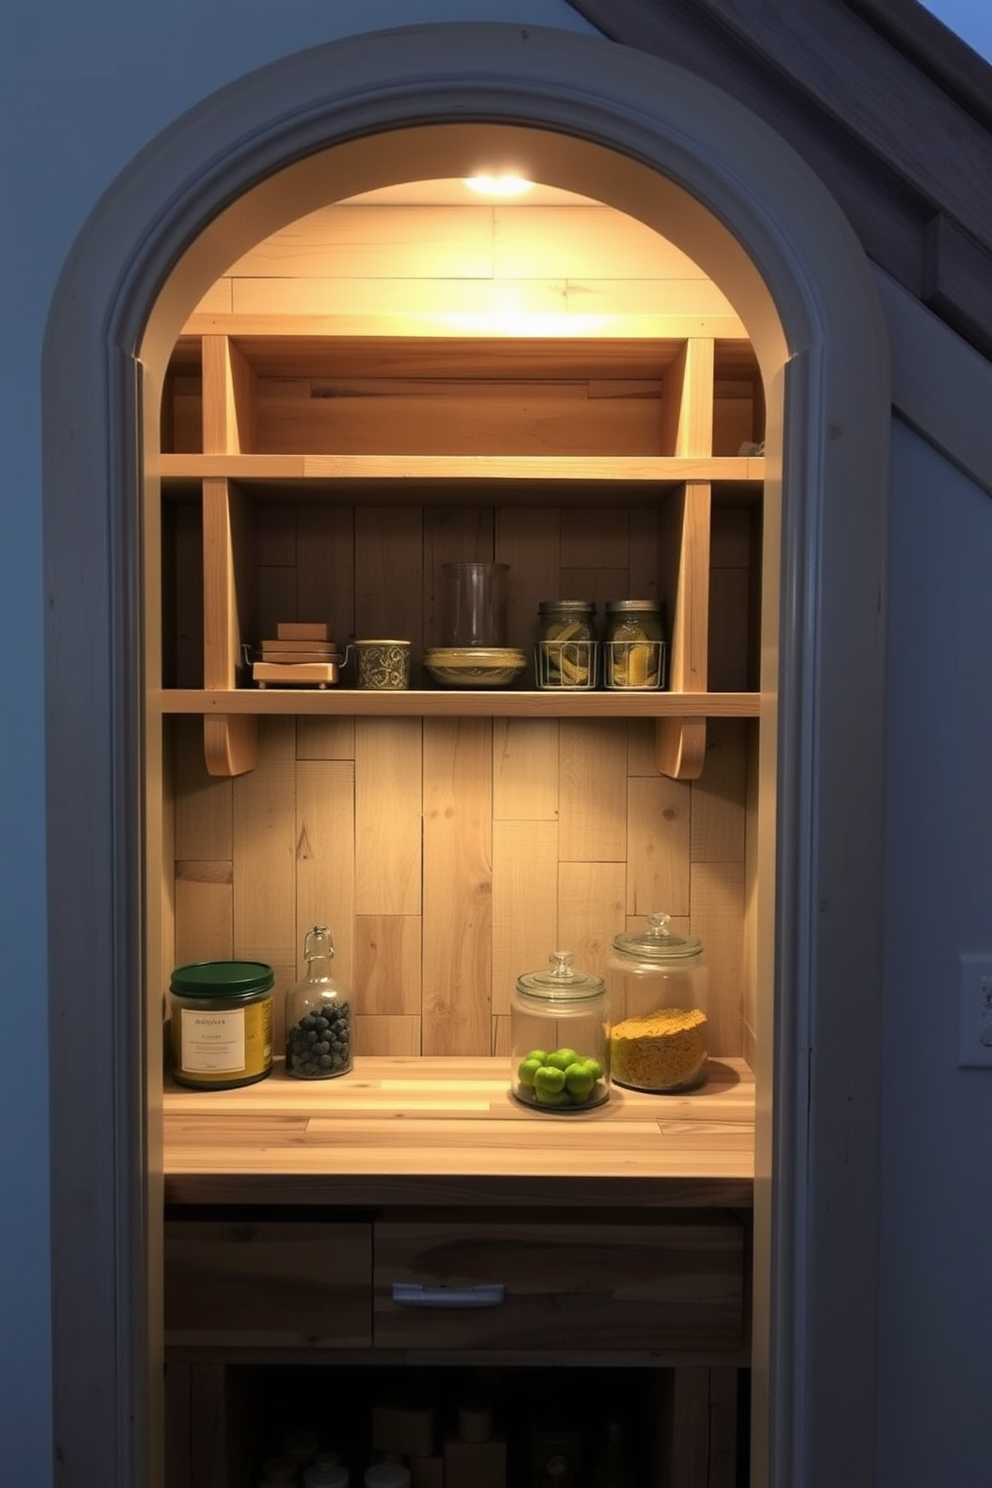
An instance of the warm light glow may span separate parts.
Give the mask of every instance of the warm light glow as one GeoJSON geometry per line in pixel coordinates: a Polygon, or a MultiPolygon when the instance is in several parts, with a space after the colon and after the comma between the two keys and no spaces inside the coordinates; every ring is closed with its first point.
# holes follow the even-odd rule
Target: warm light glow
{"type": "Polygon", "coordinates": [[[520,196],[532,189],[533,183],[521,177],[510,174],[500,175],[480,175],[465,179],[465,184],[472,190],[479,194],[505,198],[520,196]]]}

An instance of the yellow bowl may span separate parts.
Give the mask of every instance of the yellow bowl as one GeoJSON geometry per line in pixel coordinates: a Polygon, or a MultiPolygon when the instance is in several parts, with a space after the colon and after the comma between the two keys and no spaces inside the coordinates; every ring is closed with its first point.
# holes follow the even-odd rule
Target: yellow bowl
{"type": "Polygon", "coordinates": [[[445,647],[427,649],[423,656],[424,666],[436,682],[449,687],[491,687],[507,685],[520,676],[526,668],[528,658],[523,650],[508,648],[445,647]]]}

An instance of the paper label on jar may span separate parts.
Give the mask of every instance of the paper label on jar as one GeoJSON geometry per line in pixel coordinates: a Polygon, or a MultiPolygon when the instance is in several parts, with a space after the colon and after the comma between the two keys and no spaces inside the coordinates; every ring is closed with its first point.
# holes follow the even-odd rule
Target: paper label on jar
{"type": "Polygon", "coordinates": [[[246,1055],[245,1012],[244,1008],[228,1011],[210,1011],[195,1009],[181,1009],[181,1070],[186,1073],[235,1073],[245,1070],[246,1055]]]}

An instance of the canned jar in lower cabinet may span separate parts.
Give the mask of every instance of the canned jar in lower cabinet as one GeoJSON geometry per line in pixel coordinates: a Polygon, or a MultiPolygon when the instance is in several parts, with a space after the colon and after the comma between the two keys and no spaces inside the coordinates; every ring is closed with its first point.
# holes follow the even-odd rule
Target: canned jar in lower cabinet
{"type": "Polygon", "coordinates": [[[571,953],[557,950],[549,958],[552,970],[527,973],[518,978],[511,1006],[511,1093],[519,1102],[542,1113],[575,1114],[591,1109],[608,1100],[610,1081],[609,1054],[609,1005],[604,978],[573,970],[571,953]]]}
{"type": "Polygon", "coordinates": [[[174,969],[171,978],[171,1048],[173,1077],[179,1084],[198,1089],[226,1089],[247,1085],[265,1078],[272,1071],[273,968],[265,963],[249,961],[219,961],[190,964],[174,969]]]}
{"type": "Polygon", "coordinates": [[[678,1093],[702,1084],[706,1078],[708,1054],[708,972],[700,939],[680,935],[668,929],[669,916],[658,912],[648,917],[648,929],[615,937],[607,974],[614,1014],[610,1038],[612,1077],[618,1085],[654,1093],[678,1093]]]}

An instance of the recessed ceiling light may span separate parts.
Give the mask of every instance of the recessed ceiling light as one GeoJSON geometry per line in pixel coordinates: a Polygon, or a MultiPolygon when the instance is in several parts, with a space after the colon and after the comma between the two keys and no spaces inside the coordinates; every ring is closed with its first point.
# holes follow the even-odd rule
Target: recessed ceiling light
{"type": "Polygon", "coordinates": [[[481,174],[465,180],[465,184],[472,190],[479,194],[505,198],[520,196],[532,189],[533,183],[521,177],[511,174],[492,175],[488,174],[481,174]]]}

